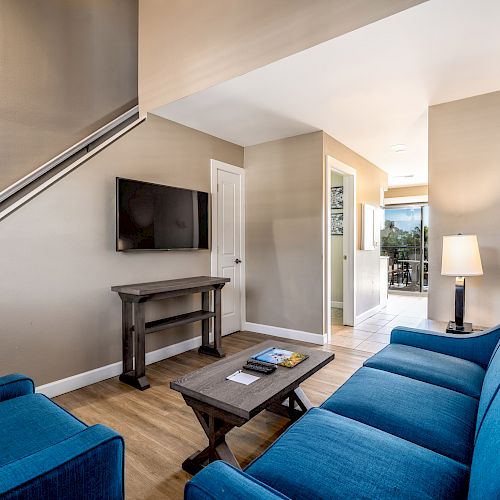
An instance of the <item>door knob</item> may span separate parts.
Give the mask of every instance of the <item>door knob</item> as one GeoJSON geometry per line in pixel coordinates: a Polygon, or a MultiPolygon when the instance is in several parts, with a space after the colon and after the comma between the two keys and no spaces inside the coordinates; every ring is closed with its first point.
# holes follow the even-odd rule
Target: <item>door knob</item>
{"type": "Polygon", "coordinates": [[[237,264],[241,263],[242,261],[238,258],[236,258],[234,262],[237,264]]]}

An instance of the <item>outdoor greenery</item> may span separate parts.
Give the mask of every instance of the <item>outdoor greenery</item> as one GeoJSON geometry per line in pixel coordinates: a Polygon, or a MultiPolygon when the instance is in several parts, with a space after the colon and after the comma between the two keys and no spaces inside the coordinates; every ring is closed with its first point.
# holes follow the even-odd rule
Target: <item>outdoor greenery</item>
{"type": "MultiPolygon", "coordinates": [[[[387,255],[399,259],[418,258],[420,253],[421,241],[421,231],[419,225],[409,231],[404,230],[396,226],[395,222],[390,220],[386,220],[384,228],[381,233],[381,245],[382,255],[387,255]]],[[[428,227],[424,225],[424,242],[427,243],[428,239],[428,227]]],[[[425,252],[424,259],[427,260],[427,245],[425,245],[425,252]]]]}

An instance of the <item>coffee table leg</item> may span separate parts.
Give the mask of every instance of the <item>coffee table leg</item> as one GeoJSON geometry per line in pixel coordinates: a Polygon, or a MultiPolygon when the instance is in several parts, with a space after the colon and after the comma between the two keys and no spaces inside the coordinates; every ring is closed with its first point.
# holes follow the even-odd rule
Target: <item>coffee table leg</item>
{"type": "Polygon", "coordinates": [[[313,406],[307,396],[302,389],[298,387],[286,396],[281,403],[274,403],[267,408],[268,411],[290,418],[292,420],[296,420],[299,418],[313,406]]]}
{"type": "Polygon", "coordinates": [[[209,441],[209,446],[203,450],[197,452],[184,461],[182,465],[183,470],[193,475],[212,462],[218,460],[222,460],[240,469],[240,467],[233,453],[225,441],[225,435],[235,426],[202,411],[192,408],[209,441]]]}

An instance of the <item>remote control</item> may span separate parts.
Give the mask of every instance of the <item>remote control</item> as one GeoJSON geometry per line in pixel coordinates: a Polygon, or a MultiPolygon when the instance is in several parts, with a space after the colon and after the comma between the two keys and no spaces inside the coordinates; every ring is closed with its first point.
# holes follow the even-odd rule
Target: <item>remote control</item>
{"type": "Polygon", "coordinates": [[[245,369],[265,374],[269,374],[275,371],[277,366],[273,365],[269,366],[264,366],[257,364],[252,364],[248,363],[243,366],[244,370],[245,369]]]}
{"type": "Polygon", "coordinates": [[[276,367],[276,365],[272,363],[262,361],[254,359],[255,358],[250,358],[247,360],[247,364],[251,365],[267,367],[276,367]]]}

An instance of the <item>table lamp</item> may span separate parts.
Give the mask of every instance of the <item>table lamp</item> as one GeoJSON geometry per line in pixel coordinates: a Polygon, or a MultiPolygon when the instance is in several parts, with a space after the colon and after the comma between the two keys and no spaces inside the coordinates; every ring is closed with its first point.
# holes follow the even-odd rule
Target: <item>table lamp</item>
{"type": "Polygon", "coordinates": [[[465,287],[465,277],[482,275],[483,273],[478,243],[476,235],[467,235],[460,234],[456,235],[443,236],[442,265],[441,275],[456,277],[455,288],[455,321],[449,321],[446,331],[448,333],[468,333],[472,332],[472,323],[464,323],[465,287]]]}

